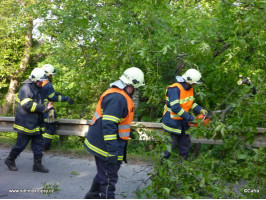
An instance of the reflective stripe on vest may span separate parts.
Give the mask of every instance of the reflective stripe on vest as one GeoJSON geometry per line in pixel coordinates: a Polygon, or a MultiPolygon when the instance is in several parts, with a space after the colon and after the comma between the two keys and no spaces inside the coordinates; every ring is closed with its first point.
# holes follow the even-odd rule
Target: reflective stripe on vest
{"type": "MultiPolygon", "coordinates": [[[[175,113],[170,109],[172,108],[167,107],[167,105],[166,103],[164,107],[164,111],[163,115],[165,115],[166,112],[170,112],[170,117],[173,119],[177,120],[181,120],[184,119],[180,117],[184,112],[184,111],[188,112],[191,108],[193,104],[194,97],[193,92],[193,88],[188,89],[190,90],[185,90],[181,84],[179,83],[174,83],[168,87],[166,91],[168,91],[169,88],[178,87],[180,91],[180,99],[170,103],[171,106],[175,105],[176,103],[180,103],[178,104],[183,108],[178,112],[180,113],[175,113]]],[[[169,99],[165,94],[166,101],[169,101],[169,99]]],[[[167,92],[166,93],[167,95],[167,92]]]]}
{"type": "Polygon", "coordinates": [[[130,135],[130,124],[132,123],[134,116],[134,112],[135,108],[133,100],[128,96],[124,90],[117,88],[110,88],[103,93],[99,100],[97,104],[96,111],[93,117],[92,121],[94,121],[89,125],[92,125],[96,123],[96,122],[99,118],[103,118],[102,111],[103,113],[101,106],[103,98],[107,95],[113,93],[118,93],[123,95],[126,99],[127,100],[128,112],[127,116],[123,119],[120,119],[116,118],[113,116],[104,115],[104,119],[114,121],[118,123],[118,130],[119,136],[121,139],[128,140],[130,135]]]}
{"type": "Polygon", "coordinates": [[[119,124],[118,127],[119,136],[120,138],[123,137],[128,137],[127,141],[129,139],[130,133],[130,124],[124,124],[126,125],[119,124]]]}

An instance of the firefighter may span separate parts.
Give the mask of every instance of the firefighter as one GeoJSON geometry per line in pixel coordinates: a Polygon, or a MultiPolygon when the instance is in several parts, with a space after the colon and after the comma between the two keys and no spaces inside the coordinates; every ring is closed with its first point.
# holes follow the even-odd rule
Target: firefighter
{"type": "Polygon", "coordinates": [[[11,171],[17,171],[18,169],[15,164],[15,160],[20,153],[25,149],[31,139],[31,148],[33,152],[34,156],[34,160],[33,171],[47,173],[50,171],[42,165],[43,149],[43,142],[42,133],[44,130],[44,126],[43,113],[48,111],[52,106],[48,103],[44,105],[44,101],[42,98],[42,82],[46,79],[45,72],[39,68],[35,68],[31,73],[28,79],[23,82],[23,85],[20,89],[17,98],[18,103],[17,104],[15,120],[13,127],[17,131],[17,135],[16,144],[13,146],[9,155],[5,160],[5,163],[11,171]]]}
{"type": "MultiPolygon", "coordinates": [[[[45,72],[48,80],[43,81],[42,85],[43,89],[44,96],[47,97],[50,102],[66,102],[66,100],[69,104],[73,104],[75,102],[72,98],[65,96],[58,92],[55,92],[54,88],[52,84],[52,78],[55,73],[56,73],[55,69],[52,65],[48,64],[46,64],[42,66],[42,68],[45,72]]],[[[57,123],[57,118],[56,113],[54,107],[52,108],[54,109],[50,109],[48,113],[44,113],[45,131],[43,135],[44,141],[44,151],[49,150],[51,144],[53,139],[53,137],[56,131],[57,123]]]]}
{"type": "Polygon", "coordinates": [[[118,180],[118,172],[123,159],[126,163],[126,154],[127,142],[130,137],[130,125],[133,120],[135,107],[132,98],[134,91],[141,86],[144,86],[144,74],[139,68],[131,67],[124,71],[119,80],[110,84],[110,88],[102,94],[99,101],[88,133],[86,137],[84,146],[86,147],[88,151],[94,155],[97,169],[97,173],[94,179],[90,189],[85,196],[86,199],[101,198],[115,198],[115,185],[118,180]]]}
{"type": "MultiPolygon", "coordinates": [[[[191,143],[190,135],[186,134],[186,132],[189,128],[188,121],[194,121],[194,117],[188,113],[191,109],[196,115],[202,113],[200,114],[207,115],[207,110],[203,109],[197,104],[194,101],[193,86],[200,84],[202,82],[202,78],[200,72],[194,69],[189,69],[181,76],[176,77],[177,82],[169,86],[166,90],[166,96],[165,94],[166,102],[164,108],[162,123],[163,130],[171,135],[172,142],[171,143],[171,151],[178,145],[179,155],[185,159],[187,159],[191,143]]],[[[168,159],[171,153],[167,149],[162,157],[168,159]]]]}

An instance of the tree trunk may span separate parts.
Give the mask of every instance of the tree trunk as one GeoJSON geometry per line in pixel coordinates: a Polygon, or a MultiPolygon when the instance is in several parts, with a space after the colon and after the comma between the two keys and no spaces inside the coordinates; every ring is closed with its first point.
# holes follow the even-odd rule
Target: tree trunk
{"type": "Polygon", "coordinates": [[[21,60],[20,67],[14,75],[12,76],[11,77],[9,88],[7,93],[5,96],[5,103],[0,110],[0,113],[5,115],[9,113],[14,99],[17,88],[18,88],[21,77],[25,72],[29,64],[31,52],[32,44],[32,37],[33,23],[33,19],[31,18],[30,17],[27,23],[27,28],[25,38],[25,47],[23,56],[21,60]]]}
{"type": "Polygon", "coordinates": [[[3,107],[2,108],[1,113],[4,114],[8,114],[12,105],[15,95],[16,91],[17,88],[19,83],[18,79],[14,79],[12,78],[10,82],[8,91],[6,95],[5,96],[5,103],[3,107]]]}

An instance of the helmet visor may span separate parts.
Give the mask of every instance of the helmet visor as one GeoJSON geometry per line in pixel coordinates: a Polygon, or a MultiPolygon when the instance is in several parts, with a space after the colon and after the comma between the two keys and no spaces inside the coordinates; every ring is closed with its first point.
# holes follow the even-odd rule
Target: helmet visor
{"type": "Polygon", "coordinates": [[[195,83],[198,84],[202,84],[202,78],[201,78],[195,83]]]}
{"type": "Polygon", "coordinates": [[[54,68],[53,72],[51,72],[52,75],[56,74],[56,70],[54,68]]]}
{"type": "Polygon", "coordinates": [[[45,74],[44,76],[39,78],[38,81],[44,82],[42,81],[47,80],[47,78],[45,74]]]}

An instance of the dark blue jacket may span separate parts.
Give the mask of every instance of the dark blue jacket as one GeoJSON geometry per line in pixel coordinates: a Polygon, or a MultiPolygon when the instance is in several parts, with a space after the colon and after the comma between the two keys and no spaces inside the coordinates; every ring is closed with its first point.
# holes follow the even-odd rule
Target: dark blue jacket
{"type": "MultiPolygon", "coordinates": [[[[48,101],[53,102],[63,102],[68,101],[68,97],[57,93],[58,92],[55,92],[54,88],[51,82],[50,81],[46,83],[42,88],[43,88],[43,92],[46,99],[47,97],[48,101]]],[[[48,112],[44,113],[44,120],[47,121],[48,116],[48,112]]],[[[56,116],[56,112],[54,112],[55,116],[54,114],[55,119],[57,118],[56,116]]]]}
{"type": "MultiPolygon", "coordinates": [[[[162,119],[163,125],[165,127],[163,127],[166,132],[177,134],[181,134],[182,130],[185,131],[189,129],[189,127],[188,122],[194,120],[194,117],[187,112],[185,110],[184,113],[180,116],[184,119],[182,120],[176,120],[171,118],[170,116],[170,112],[166,112],[162,119]],[[174,131],[169,131],[172,130],[174,131]]],[[[179,112],[182,108],[179,103],[177,103],[172,106],[171,107],[170,103],[180,99],[180,91],[178,87],[172,87],[174,88],[169,88],[166,93],[166,95],[169,99],[168,104],[167,102],[167,107],[171,108],[172,111],[176,113],[180,113],[179,112]]],[[[193,103],[192,110],[196,115],[200,114],[200,111],[202,108],[194,102],[193,103]]],[[[184,82],[179,82],[183,87],[185,90],[189,90],[189,88],[187,88],[184,82]]]]}
{"type": "MultiPolygon", "coordinates": [[[[118,135],[118,123],[114,121],[110,120],[103,120],[99,118],[94,125],[90,126],[89,131],[85,140],[85,144],[84,144],[88,151],[94,155],[106,160],[109,153],[113,155],[118,156],[118,160],[122,160],[126,150],[127,141],[122,139],[118,135]],[[110,140],[104,140],[104,135],[117,135],[116,139],[110,140]]],[[[112,93],[107,95],[103,98],[102,105],[102,114],[112,116],[119,119],[126,117],[128,113],[127,102],[124,96],[118,93],[112,93]]]]}
{"type": "Polygon", "coordinates": [[[15,130],[21,133],[29,135],[36,135],[41,134],[44,129],[44,124],[43,113],[41,113],[45,110],[45,106],[43,105],[43,101],[41,91],[42,93],[42,88],[37,87],[30,79],[27,79],[27,80],[23,82],[23,86],[20,88],[19,93],[17,97],[17,106],[16,111],[15,122],[13,126],[15,130]]]}

